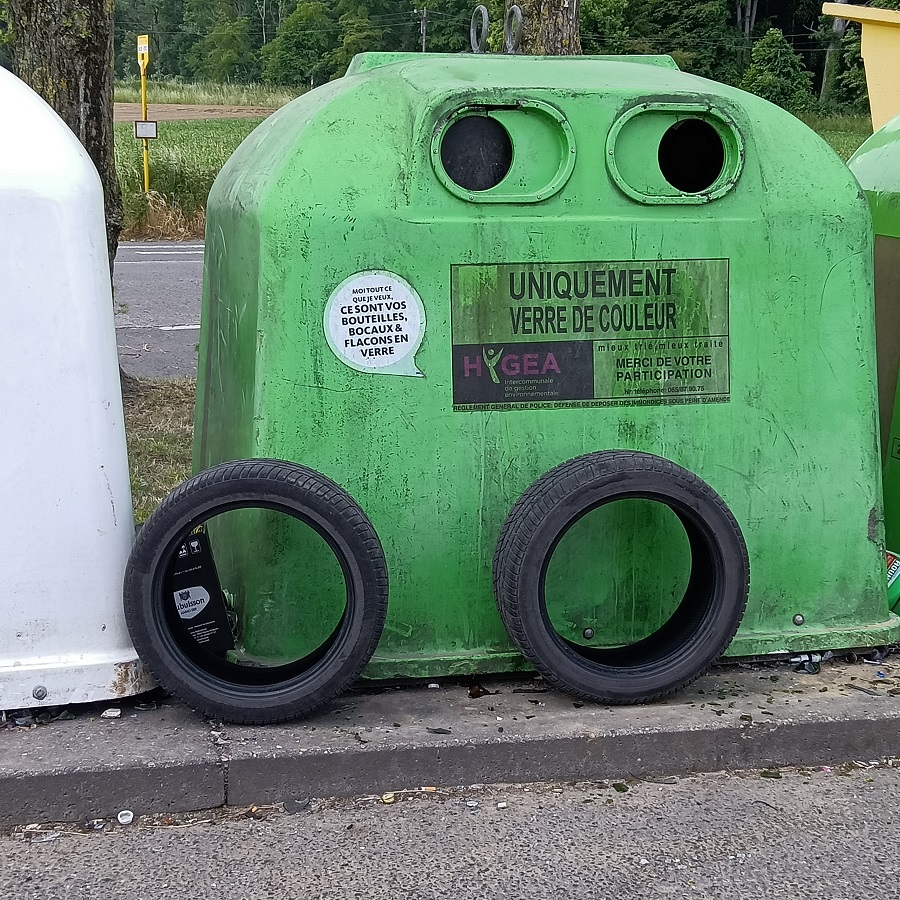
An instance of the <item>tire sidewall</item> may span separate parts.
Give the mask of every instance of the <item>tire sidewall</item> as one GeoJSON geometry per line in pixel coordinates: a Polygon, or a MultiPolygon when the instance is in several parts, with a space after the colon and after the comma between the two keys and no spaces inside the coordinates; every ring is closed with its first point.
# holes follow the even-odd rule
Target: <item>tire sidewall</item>
{"type": "Polygon", "coordinates": [[[746,604],[749,578],[746,549],[736,521],[721,498],[705,482],[675,464],[647,454],[629,454],[642,468],[597,465],[604,453],[582,457],[584,467],[572,466],[578,459],[548,472],[526,491],[514,507],[508,521],[515,534],[496,559],[498,602],[504,623],[515,640],[517,625],[527,639],[527,647],[519,647],[543,675],[582,695],[594,695],[599,684],[609,700],[628,700],[639,693],[651,696],[693,679],[723,652],[733,636],[746,604]],[[576,520],[602,505],[630,497],[659,501],[690,520],[701,534],[713,558],[716,574],[714,594],[710,608],[691,638],[667,656],[664,673],[659,666],[615,666],[598,663],[579,655],[553,631],[542,595],[545,570],[560,539],[576,520]],[[594,470],[590,478],[585,478],[585,467],[594,470]],[[550,489],[540,492],[541,482],[550,489]]]}
{"type": "Polygon", "coordinates": [[[367,633],[382,631],[386,598],[386,573],[383,552],[375,559],[358,529],[317,491],[278,477],[288,472],[317,478],[319,485],[354,508],[373,536],[375,531],[348,493],[317,472],[274,462],[275,477],[227,477],[215,481],[217,470],[234,470],[238,463],[227,463],[194,477],[177,489],[151,516],[141,530],[126,570],[126,597],[139,599],[126,608],[126,618],[138,653],[164,688],[197,708],[231,717],[230,710],[253,717],[253,713],[297,715],[299,707],[315,707],[335,694],[334,685],[344,686],[360,672],[359,647],[367,633]],[[176,546],[192,527],[240,504],[246,507],[270,506],[314,525],[329,535],[343,558],[342,568],[355,601],[348,604],[346,621],[336,642],[310,670],[261,689],[247,690],[204,672],[201,665],[185,657],[170,633],[163,610],[165,569],[176,546]],[[366,602],[368,597],[378,600],[384,592],[384,602],[366,602]]]}

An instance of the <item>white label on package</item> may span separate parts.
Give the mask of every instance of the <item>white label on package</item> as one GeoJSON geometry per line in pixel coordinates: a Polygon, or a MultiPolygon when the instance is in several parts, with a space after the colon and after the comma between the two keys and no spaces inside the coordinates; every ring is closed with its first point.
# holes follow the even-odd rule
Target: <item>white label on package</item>
{"type": "Polygon", "coordinates": [[[173,592],[177,611],[181,619],[191,619],[197,616],[209,603],[210,597],[205,588],[198,586],[173,592]]]}
{"type": "Polygon", "coordinates": [[[342,362],[355,370],[368,373],[422,376],[415,364],[415,357],[425,333],[425,312],[419,297],[408,282],[396,275],[385,271],[372,270],[358,273],[344,280],[332,293],[325,307],[324,328],[329,346],[342,362]]]}

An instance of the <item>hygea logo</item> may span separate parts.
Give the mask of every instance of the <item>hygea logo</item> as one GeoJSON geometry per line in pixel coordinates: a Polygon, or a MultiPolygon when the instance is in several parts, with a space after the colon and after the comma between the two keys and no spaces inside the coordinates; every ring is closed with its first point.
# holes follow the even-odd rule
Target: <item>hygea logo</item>
{"type": "Polygon", "coordinates": [[[513,352],[505,352],[503,347],[496,349],[484,346],[480,355],[464,355],[463,360],[463,376],[479,378],[489,376],[496,385],[501,383],[500,375],[510,378],[541,376],[551,373],[561,375],[561,370],[554,354],[548,351],[519,353],[513,352]]]}
{"type": "Polygon", "coordinates": [[[209,603],[210,597],[206,589],[200,586],[174,591],[174,597],[177,611],[181,619],[191,619],[197,616],[209,603]]]}

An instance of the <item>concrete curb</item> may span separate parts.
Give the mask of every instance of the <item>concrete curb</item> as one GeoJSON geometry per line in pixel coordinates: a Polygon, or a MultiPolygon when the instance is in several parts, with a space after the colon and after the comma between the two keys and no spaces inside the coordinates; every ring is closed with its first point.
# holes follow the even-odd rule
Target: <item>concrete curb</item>
{"type": "Polygon", "coordinates": [[[789,667],[724,666],[668,702],[651,706],[615,708],[580,704],[533,681],[481,681],[491,693],[472,699],[466,686],[448,682],[437,691],[421,686],[347,694],[317,718],[288,726],[253,728],[215,725],[178,706],[143,712],[124,702],[120,719],[101,719],[97,708],[80,709],[77,718],[41,727],[0,729],[0,822],[7,824],[109,817],[126,808],[137,814],[192,811],[227,804],[272,803],[294,798],[358,795],[425,786],[642,777],[717,770],[827,764],[900,755],[900,667],[888,661],[880,666],[832,664],[818,676],[794,674],[789,667]]]}
{"type": "Polygon", "coordinates": [[[861,719],[822,723],[803,723],[771,729],[759,728],[752,733],[734,729],[719,729],[643,734],[610,735],[441,746],[421,746],[404,750],[349,751],[341,754],[304,754],[233,762],[229,768],[228,803],[235,805],[276,802],[297,796],[330,797],[380,793],[402,787],[553,781],[620,779],[739,769],[837,763],[862,758],[869,759],[900,754],[897,732],[900,717],[875,722],[861,719]]]}
{"type": "Polygon", "coordinates": [[[209,726],[200,718],[182,708],[166,708],[143,713],[133,711],[134,703],[122,703],[122,719],[101,719],[99,714],[109,703],[95,707],[74,707],[76,719],[28,729],[18,728],[0,730],[0,823],[7,824],[47,821],[64,821],[113,816],[122,809],[130,809],[136,813],[191,810],[219,806],[225,802],[224,767],[209,738],[209,726]]]}

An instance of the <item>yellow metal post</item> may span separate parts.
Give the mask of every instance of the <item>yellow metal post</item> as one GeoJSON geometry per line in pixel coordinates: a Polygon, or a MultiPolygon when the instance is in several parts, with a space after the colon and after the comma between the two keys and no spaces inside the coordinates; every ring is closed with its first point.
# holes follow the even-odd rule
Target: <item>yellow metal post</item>
{"type": "Polygon", "coordinates": [[[862,24],[861,51],[865,67],[873,126],[876,131],[900,113],[900,12],[882,9],[835,3],[825,3],[822,10],[825,14],[862,24]]]}
{"type": "MultiPolygon", "coordinates": [[[[141,73],[141,116],[143,121],[147,121],[148,115],[147,90],[147,68],[149,61],[149,35],[138,35],[137,40],[137,55],[141,73]]],[[[144,193],[148,194],[150,190],[149,145],[148,138],[143,138],[143,159],[144,193]]]]}

